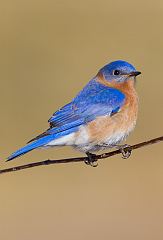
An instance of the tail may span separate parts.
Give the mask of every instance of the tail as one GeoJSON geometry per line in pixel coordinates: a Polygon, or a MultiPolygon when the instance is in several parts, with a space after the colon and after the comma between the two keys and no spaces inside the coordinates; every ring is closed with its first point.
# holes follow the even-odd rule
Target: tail
{"type": "Polygon", "coordinates": [[[15,158],[25,154],[37,148],[42,147],[49,143],[51,141],[69,134],[74,132],[78,130],[78,126],[76,126],[68,129],[64,128],[50,129],[43,133],[38,136],[30,141],[27,145],[13,153],[7,158],[7,161],[13,160],[15,158]]]}
{"type": "Polygon", "coordinates": [[[25,154],[28,152],[29,152],[37,148],[41,147],[45,145],[53,139],[54,139],[54,136],[50,135],[46,135],[48,136],[45,136],[29,144],[28,144],[22,148],[11,154],[7,159],[7,161],[13,160],[15,158],[25,154]]]}

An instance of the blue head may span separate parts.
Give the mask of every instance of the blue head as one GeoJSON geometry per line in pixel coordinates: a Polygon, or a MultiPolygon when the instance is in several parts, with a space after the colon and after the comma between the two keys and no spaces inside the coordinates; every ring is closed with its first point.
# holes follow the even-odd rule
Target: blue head
{"type": "Polygon", "coordinates": [[[122,60],[118,60],[113,62],[112,62],[106,65],[101,69],[100,69],[99,73],[101,73],[104,77],[106,80],[111,81],[115,80],[113,81],[120,83],[120,82],[124,82],[129,79],[131,78],[135,79],[136,76],[142,73],[138,71],[137,71],[134,66],[127,62],[122,60]]]}

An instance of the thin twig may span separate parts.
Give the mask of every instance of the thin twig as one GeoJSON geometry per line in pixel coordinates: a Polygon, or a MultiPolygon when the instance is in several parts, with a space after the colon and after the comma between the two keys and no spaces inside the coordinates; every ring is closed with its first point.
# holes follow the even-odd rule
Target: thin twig
{"type": "MultiPolygon", "coordinates": [[[[88,157],[78,157],[76,158],[68,158],[56,160],[44,160],[39,162],[29,163],[31,164],[22,165],[10,168],[0,170],[0,174],[16,171],[22,170],[25,169],[39,166],[55,164],[66,163],[80,162],[87,161],[88,159],[88,157]]],[[[129,150],[131,151],[140,148],[150,145],[155,144],[159,142],[163,141],[163,136],[156,138],[143,142],[138,143],[129,147],[125,147],[124,150],[129,150]]],[[[121,149],[117,150],[101,154],[102,155],[96,155],[94,159],[95,160],[103,159],[111,157],[118,154],[121,154],[121,149]]]]}

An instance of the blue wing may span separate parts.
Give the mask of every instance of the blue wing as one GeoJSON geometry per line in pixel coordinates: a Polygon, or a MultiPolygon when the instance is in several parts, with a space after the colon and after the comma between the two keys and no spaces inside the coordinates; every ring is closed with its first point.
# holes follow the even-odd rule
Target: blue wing
{"type": "Polygon", "coordinates": [[[45,136],[53,134],[57,134],[62,132],[64,137],[64,132],[67,130],[71,130],[72,133],[77,130],[79,126],[83,125],[95,119],[100,116],[104,116],[106,115],[110,116],[118,112],[123,105],[125,100],[125,95],[119,90],[114,88],[110,88],[99,83],[92,79],[86,86],[71,102],[60,109],[54,113],[52,117],[49,120],[50,125],[50,129],[30,141],[30,142],[45,136]]]}
{"type": "Polygon", "coordinates": [[[53,115],[49,120],[51,128],[47,133],[49,134],[62,131],[78,126],[85,124],[95,119],[96,117],[108,115],[110,116],[118,112],[124,103],[125,99],[125,95],[119,90],[114,88],[110,88],[100,84],[94,81],[89,83],[73,100],[73,101],[57,111],[53,115]]]}

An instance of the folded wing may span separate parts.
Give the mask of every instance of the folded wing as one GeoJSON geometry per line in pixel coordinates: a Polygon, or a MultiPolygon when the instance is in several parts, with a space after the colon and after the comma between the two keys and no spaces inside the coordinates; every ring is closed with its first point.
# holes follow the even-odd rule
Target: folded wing
{"type": "Polygon", "coordinates": [[[45,132],[30,141],[35,140],[47,135],[56,134],[68,130],[72,129],[72,132],[77,130],[80,126],[85,124],[95,119],[100,116],[104,116],[106,115],[110,116],[117,113],[123,105],[125,100],[125,95],[117,89],[111,88],[101,85],[100,88],[88,88],[88,87],[78,94],[76,98],[70,103],[66,105],[54,113],[52,117],[49,120],[50,128],[45,132]]]}

